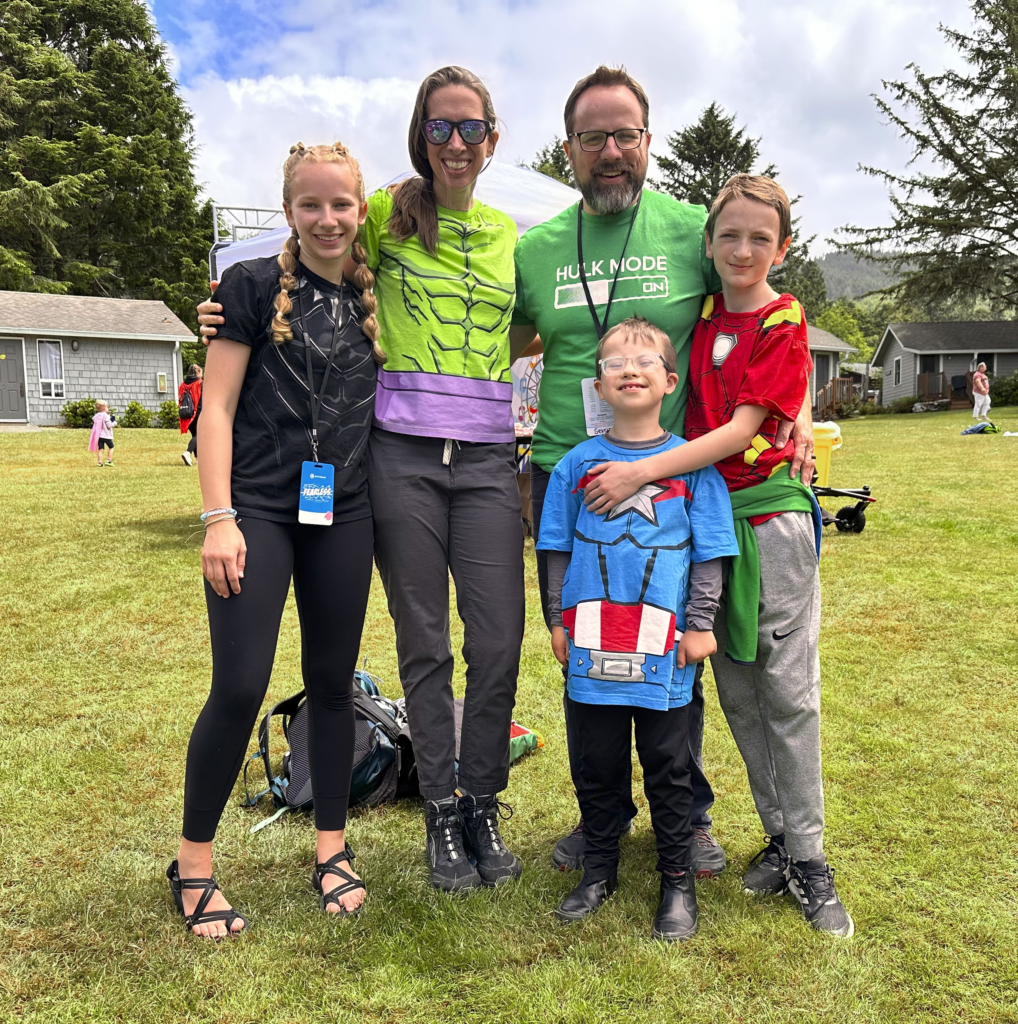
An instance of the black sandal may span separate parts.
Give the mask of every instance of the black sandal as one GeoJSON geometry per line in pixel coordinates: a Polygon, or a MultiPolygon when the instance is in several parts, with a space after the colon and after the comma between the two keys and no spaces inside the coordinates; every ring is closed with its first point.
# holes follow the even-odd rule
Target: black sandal
{"type": "Polygon", "coordinates": [[[352,863],[355,855],[347,844],[344,849],[323,863],[316,863],[311,878],[313,886],[320,896],[321,911],[328,913],[329,904],[335,904],[339,909],[338,917],[359,916],[361,906],[351,912],[340,904],[340,896],[361,889],[366,890],[365,883],[337,866],[344,861],[352,863]],[[324,892],[323,880],[326,874],[333,874],[347,881],[328,892],[324,892]]]}
{"type": "Polygon", "coordinates": [[[179,874],[178,860],[174,860],[168,868],[166,873],[174,900],[188,931],[193,931],[195,926],[221,921],[226,923],[227,936],[237,936],[248,932],[251,926],[246,917],[234,908],[205,912],[205,908],[219,887],[214,877],[210,878],[181,878],[179,874]],[[204,890],[192,914],[187,915],[184,910],[182,895],[183,889],[200,889],[204,890]],[[243,922],[243,929],[234,931],[231,925],[238,920],[243,922]]]}

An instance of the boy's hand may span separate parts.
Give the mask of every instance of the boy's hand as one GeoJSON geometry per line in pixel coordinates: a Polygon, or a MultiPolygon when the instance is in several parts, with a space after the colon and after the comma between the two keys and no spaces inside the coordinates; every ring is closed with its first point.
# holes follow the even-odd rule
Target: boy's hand
{"type": "Polygon", "coordinates": [[[615,462],[606,462],[598,465],[588,470],[588,475],[595,478],[584,487],[584,501],[590,511],[596,514],[606,513],[620,502],[636,493],[646,481],[642,478],[639,463],[615,462]]]}
{"type": "Polygon", "coordinates": [[[716,639],[712,631],[685,630],[680,640],[676,656],[677,667],[684,668],[687,664],[703,662],[706,658],[717,652],[717,644],[716,639]]]}
{"type": "Polygon", "coordinates": [[[551,636],[552,648],[554,655],[558,661],[563,667],[567,665],[568,661],[568,642],[565,630],[562,626],[551,626],[551,636]]]}
{"type": "MultiPolygon", "coordinates": [[[[212,337],[216,336],[217,332],[216,325],[224,323],[224,318],[218,315],[222,310],[221,304],[217,303],[211,298],[203,302],[197,307],[201,338],[204,344],[208,345],[212,337]]],[[[219,281],[211,281],[211,290],[213,294],[218,286],[219,281]]]]}

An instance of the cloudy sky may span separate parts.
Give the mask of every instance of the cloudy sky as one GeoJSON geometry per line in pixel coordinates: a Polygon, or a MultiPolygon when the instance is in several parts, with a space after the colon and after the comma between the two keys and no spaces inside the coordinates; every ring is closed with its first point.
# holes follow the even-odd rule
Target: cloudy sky
{"type": "Polygon", "coordinates": [[[860,163],[900,170],[910,153],[878,116],[872,98],[884,79],[900,77],[911,61],[930,73],[957,61],[937,25],[969,29],[972,17],[966,0],[541,0],[288,0],[274,5],[254,0],[150,0],[159,30],[169,46],[182,91],[196,118],[199,178],[218,203],[275,207],[279,203],[280,167],[291,143],[343,140],[360,160],[370,187],[407,170],[406,128],[418,83],[431,69],[453,63],[467,66],[487,81],[504,127],[497,158],[510,162],[529,159],[562,128],[561,109],[573,83],[599,63],[625,64],[651,97],[652,151],[664,152],[665,135],[695,120],[705,106],[716,100],[762,141],[762,158],[778,165],[785,188],[802,195],[803,226],[821,241],[844,222],[870,225],[887,219],[885,188],[856,170],[860,163]]]}

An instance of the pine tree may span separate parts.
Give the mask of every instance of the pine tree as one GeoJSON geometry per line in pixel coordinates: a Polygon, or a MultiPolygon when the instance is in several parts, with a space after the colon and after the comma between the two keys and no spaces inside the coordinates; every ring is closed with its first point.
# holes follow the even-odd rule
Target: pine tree
{"type": "Polygon", "coordinates": [[[846,227],[839,247],[903,275],[890,292],[921,307],[953,300],[988,300],[997,311],[1011,312],[1018,303],[1018,16],[1018,0],[972,0],[976,26],[971,35],[942,27],[943,36],[958,49],[966,66],[929,75],[910,63],[910,80],[883,82],[890,98],[876,98],[878,108],[912,147],[911,173],[898,174],[868,166],[861,169],[889,185],[892,214],[890,225],[873,228],[846,227]]]}
{"type": "Polygon", "coordinates": [[[164,51],[144,4],[135,0],[8,0],[0,6],[0,288],[163,299],[187,322],[195,323],[194,300],[207,292],[206,254],[211,244],[211,205],[200,205],[193,170],[193,125],[167,68],[164,51]]]}
{"type": "Polygon", "coordinates": [[[556,135],[551,142],[539,151],[530,167],[535,170],[567,185],[576,189],[576,182],[561,140],[556,135]]]}
{"type": "MultiPolygon", "coordinates": [[[[759,157],[759,140],[747,137],[745,127],[736,129],[734,115],[727,115],[717,103],[711,103],[703,112],[697,122],[667,137],[666,143],[671,156],[654,156],[664,175],[662,179],[649,181],[650,186],[673,196],[680,201],[709,207],[725,182],[734,174],[751,172],[759,157]]],[[[776,168],[770,165],[758,173],[774,176],[776,168]]]]}

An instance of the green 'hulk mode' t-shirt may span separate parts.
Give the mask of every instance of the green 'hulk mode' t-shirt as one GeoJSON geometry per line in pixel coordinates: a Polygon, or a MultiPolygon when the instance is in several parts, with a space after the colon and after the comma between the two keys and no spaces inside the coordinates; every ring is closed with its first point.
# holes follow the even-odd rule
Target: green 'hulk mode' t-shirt
{"type": "Polygon", "coordinates": [[[435,255],[428,252],[415,236],[399,242],[388,229],[393,197],[384,188],[369,197],[367,219],[359,234],[376,279],[380,344],[389,359],[378,371],[374,425],[393,432],[482,443],[512,442],[515,438],[511,409],[512,390],[508,335],[514,296],[513,254],[518,232],[508,215],[476,201],[470,211],[456,211],[438,207],[438,242],[435,255]]]}
{"type": "MultiPolygon", "coordinates": [[[[579,277],[577,246],[577,208],[573,205],[554,218],[527,231],[516,246],[516,301],[512,323],[536,326],[544,347],[544,366],[538,398],[539,416],[534,438],[532,459],[549,473],[566,453],[587,438],[581,380],[594,377],[598,338],[579,277]]],[[[673,394],[664,396],[660,426],[677,436],[683,436],[690,340],[706,294],[720,290],[720,282],[705,252],[704,233],[706,210],[645,189],[615,288],[608,328],[637,313],[667,332],[676,350],[679,382],[673,394]]],[[[632,209],[610,216],[583,214],[583,247],[586,277],[599,319],[603,318],[611,285],[633,215],[632,209]]]]}

